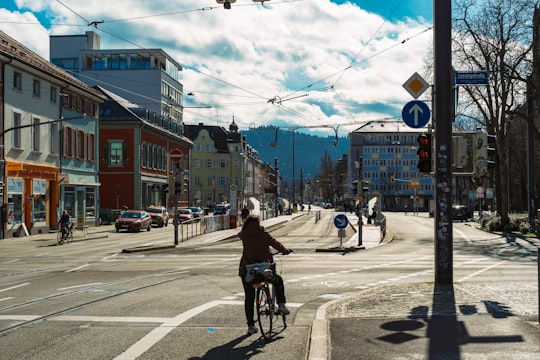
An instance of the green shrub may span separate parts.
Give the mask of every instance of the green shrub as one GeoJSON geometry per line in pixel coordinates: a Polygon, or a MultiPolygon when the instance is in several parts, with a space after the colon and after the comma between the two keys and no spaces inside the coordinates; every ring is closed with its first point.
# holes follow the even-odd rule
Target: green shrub
{"type": "Polygon", "coordinates": [[[529,223],[527,222],[521,222],[519,226],[519,232],[523,233],[521,234],[526,234],[530,232],[531,231],[531,227],[529,223]]]}

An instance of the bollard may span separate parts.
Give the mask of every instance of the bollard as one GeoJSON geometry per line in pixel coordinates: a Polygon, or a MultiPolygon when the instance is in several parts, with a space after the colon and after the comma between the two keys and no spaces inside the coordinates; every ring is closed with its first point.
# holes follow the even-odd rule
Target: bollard
{"type": "Polygon", "coordinates": [[[362,244],[363,238],[362,240],[363,228],[363,221],[361,217],[358,222],[358,246],[362,246],[363,242],[362,244]]]}

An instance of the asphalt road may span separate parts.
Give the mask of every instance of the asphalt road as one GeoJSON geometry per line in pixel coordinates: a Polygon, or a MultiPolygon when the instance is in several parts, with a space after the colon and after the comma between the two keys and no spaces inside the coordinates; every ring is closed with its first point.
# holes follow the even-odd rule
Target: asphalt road
{"type": "MultiPolygon", "coordinates": [[[[262,341],[258,335],[247,336],[243,308],[243,290],[236,272],[242,245],[234,238],[221,242],[148,252],[122,253],[122,249],[150,244],[170,244],[173,239],[172,226],[134,234],[111,232],[108,237],[58,246],[39,239],[13,239],[0,242],[0,359],[295,359],[307,359],[311,346],[311,326],[322,306],[356,292],[387,285],[433,281],[433,220],[424,215],[389,214],[389,225],[397,240],[374,249],[345,252],[315,252],[316,248],[337,246],[340,240],[333,224],[334,211],[323,211],[321,221],[315,222],[314,215],[300,216],[271,231],[279,240],[295,250],[292,255],[277,257],[278,270],[285,279],[290,316],[287,321],[288,326],[271,342],[262,341]]],[[[531,284],[536,278],[533,245],[517,242],[510,244],[463,223],[455,225],[455,277],[458,281],[473,282],[498,281],[531,284]]],[[[364,303],[356,311],[366,311],[364,303]]],[[[353,236],[349,227],[347,237],[353,236]]]]}

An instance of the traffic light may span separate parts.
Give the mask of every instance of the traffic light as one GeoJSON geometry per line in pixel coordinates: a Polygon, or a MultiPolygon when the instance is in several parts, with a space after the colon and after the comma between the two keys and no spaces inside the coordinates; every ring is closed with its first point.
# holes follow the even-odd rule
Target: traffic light
{"type": "Polygon", "coordinates": [[[430,173],[432,165],[432,138],[431,134],[422,134],[417,137],[418,147],[417,153],[418,155],[418,160],[417,167],[420,173],[430,173]]]}
{"type": "Polygon", "coordinates": [[[358,180],[354,180],[353,182],[352,180],[352,191],[355,196],[358,194],[358,180]]]}
{"type": "Polygon", "coordinates": [[[496,136],[494,135],[488,134],[487,137],[487,169],[490,170],[494,170],[496,166],[497,151],[496,150],[496,136]]]}

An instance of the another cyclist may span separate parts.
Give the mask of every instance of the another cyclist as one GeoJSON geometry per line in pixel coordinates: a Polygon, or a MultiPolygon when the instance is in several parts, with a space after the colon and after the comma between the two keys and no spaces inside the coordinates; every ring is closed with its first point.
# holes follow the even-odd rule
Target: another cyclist
{"type": "MultiPolygon", "coordinates": [[[[247,271],[245,265],[263,262],[273,263],[273,259],[270,246],[274,248],[286,256],[293,251],[286,247],[270,235],[260,224],[260,220],[258,216],[249,215],[249,209],[243,208],[241,214],[243,221],[242,229],[238,235],[242,241],[243,247],[243,251],[239,266],[239,274],[242,280],[245,294],[245,312],[248,328],[248,334],[252,334],[257,332],[257,328],[255,327],[254,314],[255,290],[252,282],[247,282],[245,278],[247,271]]],[[[283,281],[282,277],[277,274],[274,268],[274,276],[272,282],[275,287],[277,301],[279,305],[279,312],[284,315],[288,315],[290,312],[285,305],[286,301],[283,281]]]]}
{"type": "Polygon", "coordinates": [[[71,221],[70,222],[70,217],[67,211],[68,210],[63,210],[63,212],[60,218],[59,223],[63,238],[64,237],[65,238],[69,232],[69,228],[71,221]]]}

